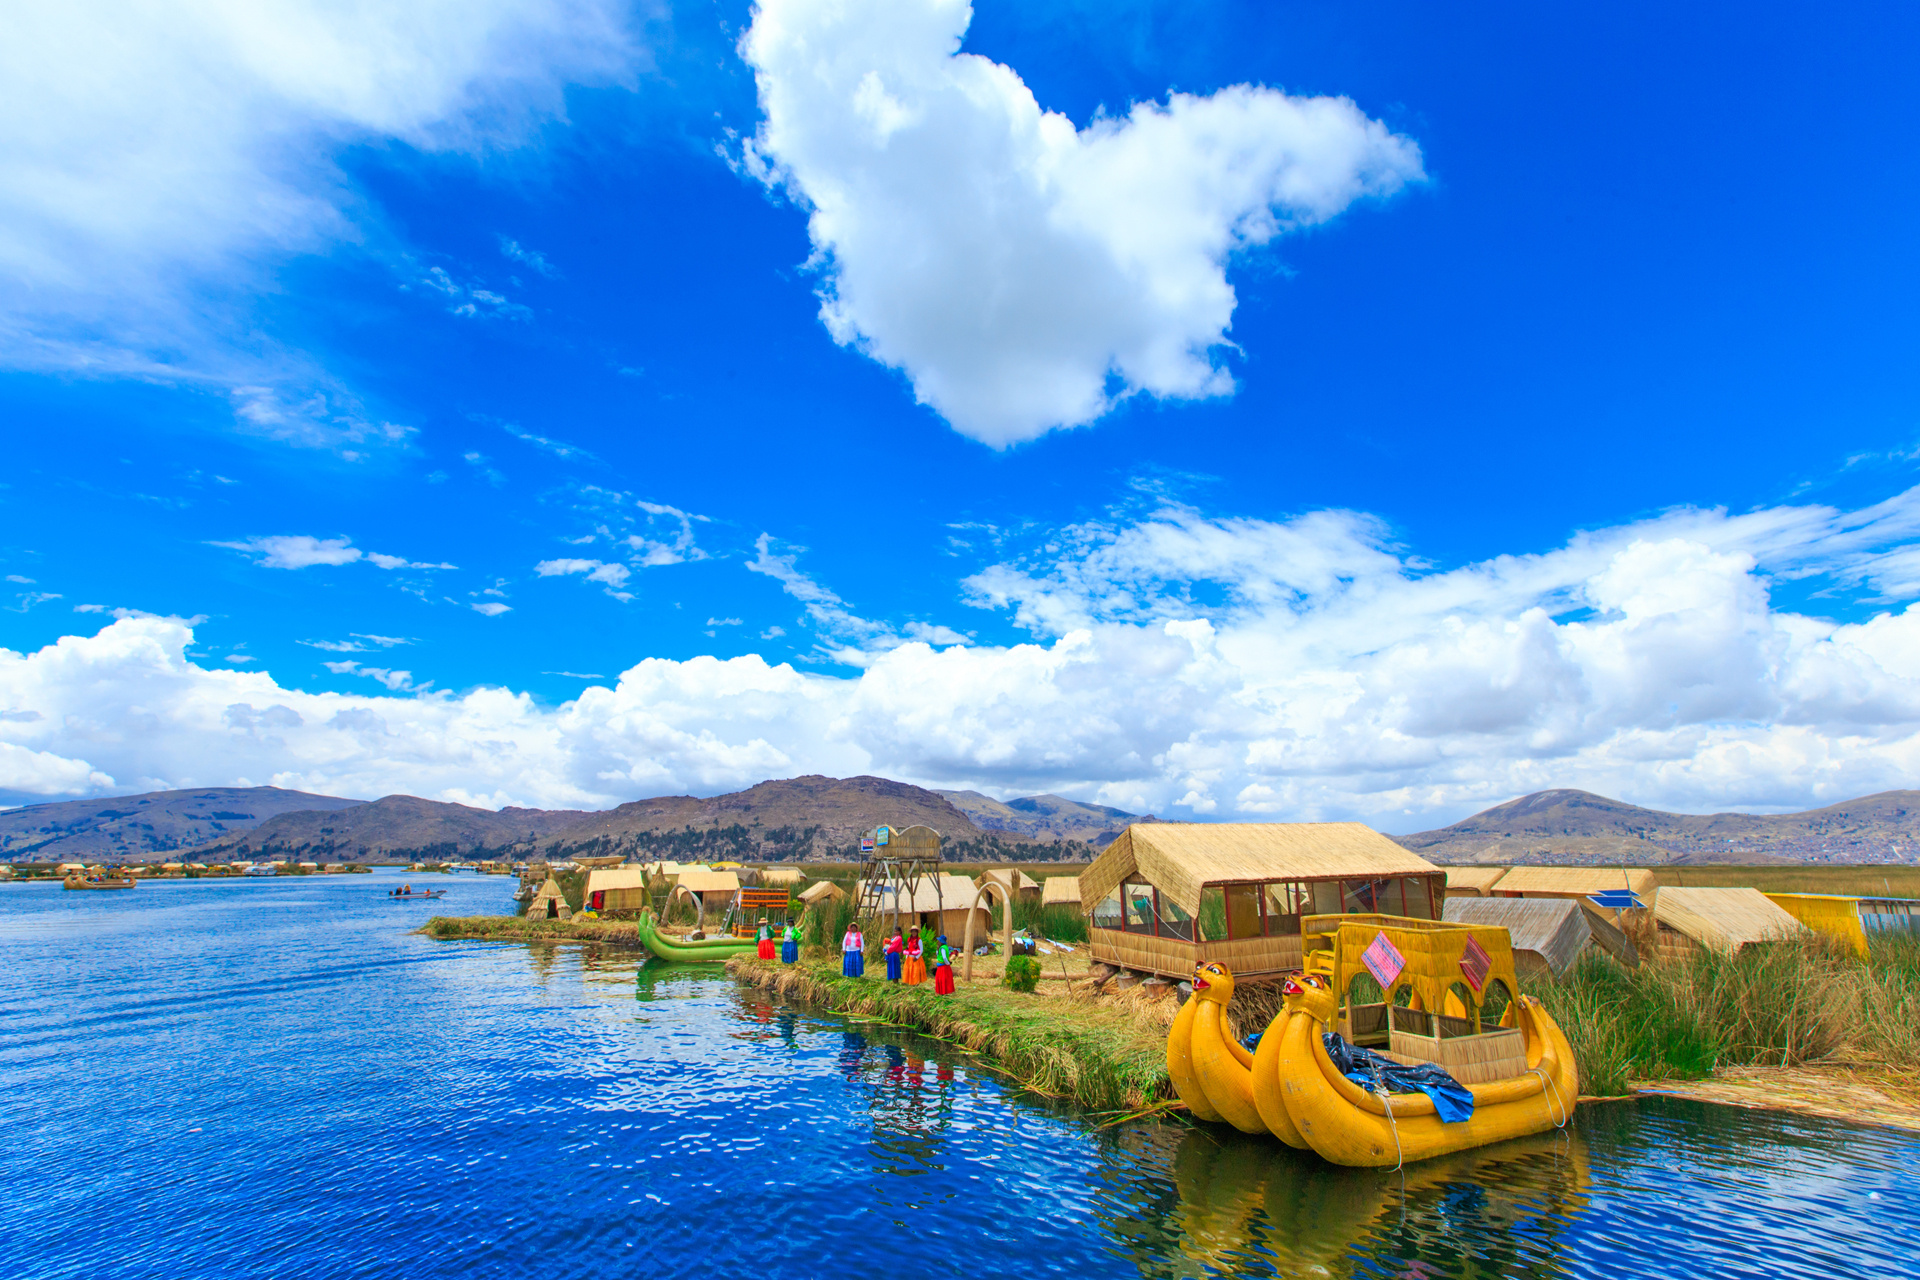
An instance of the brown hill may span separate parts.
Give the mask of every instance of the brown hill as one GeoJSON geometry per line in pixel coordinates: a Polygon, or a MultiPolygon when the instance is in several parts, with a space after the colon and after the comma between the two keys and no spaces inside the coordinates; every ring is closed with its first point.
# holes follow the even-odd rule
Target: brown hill
{"type": "Polygon", "coordinates": [[[365,802],[272,787],[232,788],[215,787],[26,806],[0,813],[0,861],[129,860],[201,846],[253,828],[286,812],[299,810],[342,811],[365,802]]]}
{"type": "Polygon", "coordinates": [[[626,855],[670,858],[682,861],[832,859],[857,859],[859,836],[877,825],[926,825],[942,833],[949,856],[983,840],[983,831],[938,793],[871,775],[842,779],[812,775],[764,782],[742,792],[703,799],[689,796],[661,797],[622,805],[542,840],[539,851],[551,858],[626,855]]]}
{"type": "Polygon", "coordinates": [[[1651,865],[1679,862],[1823,862],[1840,863],[1920,861],[1920,791],[1888,791],[1814,810],[1778,815],[1728,814],[1684,815],[1643,808],[1582,791],[1563,789],[1535,793],[1490,809],[1445,828],[1395,838],[1405,846],[1437,861],[1497,863],[1556,861],[1599,861],[1651,865]]]}
{"type": "Polygon", "coordinates": [[[280,858],[321,861],[356,861],[404,858],[410,860],[524,851],[533,841],[597,815],[587,811],[552,811],[512,808],[495,811],[395,794],[345,810],[285,813],[250,831],[210,844],[196,854],[202,861],[280,858]]]}
{"type": "Polygon", "coordinates": [[[1088,843],[1100,849],[1113,840],[1129,823],[1157,821],[1150,814],[1144,817],[1116,808],[1079,802],[1050,794],[1018,798],[1002,802],[973,790],[942,790],[936,792],[983,830],[1002,832],[1041,842],[1066,840],[1088,843]]]}

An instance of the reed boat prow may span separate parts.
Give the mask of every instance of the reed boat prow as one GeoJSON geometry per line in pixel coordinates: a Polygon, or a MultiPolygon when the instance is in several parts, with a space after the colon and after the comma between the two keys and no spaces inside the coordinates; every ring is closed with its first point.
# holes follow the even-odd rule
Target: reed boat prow
{"type": "MultiPolygon", "coordinates": [[[[1565,1126],[1580,1091],[1571,1044],[1538,999],[1519,994],[1505,929],[1384,916],[1322,916],[1302,921],[1304,970],[1284,981],[1284,1006],[1263,1034],[1246,1077],[1261,1126],[1290,1145],[1308,1147],[1332,1163],[1360,1167],[1397,1166],[1565,1126]],[[1388,1067],[1440,1067],[1472,1100],[1471,1116],[1449,1122],[1428,1093],[1390,1092],[1378,1082],[1370,1090],[1347,1076],[1329,1051],[1330,1031],[1349,1045],[1369,1049],[1388,1067]]],[[[1202,1119],[1210,1110],[1246,1130],[1244,1118],[1209,1077],[1213,1072],[1176,1073],[1175,1088],[1202,1119]]],[[[1190,1059],[1220,1061],[1203,1016],[1175,1022],[1194,1040],[1190,1059]]],[[[1221,977],[1196,973],[1196,999],[1221,977]]]]}

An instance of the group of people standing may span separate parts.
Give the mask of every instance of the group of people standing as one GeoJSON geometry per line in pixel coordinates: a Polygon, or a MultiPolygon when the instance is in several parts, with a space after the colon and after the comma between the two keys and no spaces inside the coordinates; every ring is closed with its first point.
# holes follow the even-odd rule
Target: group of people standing
{"type": "MultiPolygon", "coordinates": [[[[922,942],[919,929],[916,925],[908,935],[898,927],[883,946],[888,981],[917,986],[928,980],[928,961],[931,960],[935,994],[952,995],[956,989],[953,976],[953,950],[944,934],[938,936],[929,956],[922,942]]],[[[843,974],[848,977],[864,977],[865,940],[857,922],[850,923],[842,942],[843,974]]]]}
{"type": "MultiPolygon", "coordinates": [[[[799,957],[800,930],[795,922],[788,922],[779,936],[779,957],[783,963],[791,964],[796,963],[799,957]]],[[[757,958],[769,960],[775,959],[775,930],[766,917],[760,919],[757,937],[757,958]]]]}

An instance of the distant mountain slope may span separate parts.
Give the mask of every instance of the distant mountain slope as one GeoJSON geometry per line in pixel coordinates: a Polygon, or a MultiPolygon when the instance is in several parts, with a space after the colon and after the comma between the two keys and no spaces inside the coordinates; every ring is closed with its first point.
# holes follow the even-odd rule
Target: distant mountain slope
{"type": "Polygon", "coordinates": [[[927,825],[943,834],[949,854],[959,845],[980,841],[985,834],[963,813],[933,791],[871,775],[842,779],[812,775],[764,782],[742,792],[703,799],[689,796],[660,797],[622,805],[541,841],[541,851],[552,858],[625,854],[692,860],[858,859],[858,837],[877,825],[927,825]]]}
{"type": "Polygon", "coordinates": [[[281,815],[248,832],[217,841],[196,852],[204,860],[217,858],[227,860],[279,858],[320,861],[349,861],[404,857],[410,860],[525,848],[542,837],[596,816],[590,811],[552,811],[512,808],[496,811],[396,794],[346,810],[293,812],[281,815]]]}
{"type": "Polygon", "coordinates": [[[1482,812],[1446,828],[1396,837],[1401,844],[1436,860],[1495,864],[1549,860],[1624,862],[1655,865],[1665,862],[1920,862],[1920,790],[1884,792],[1814,810],[1778,815],[1739,814],[1683,815],[1642,808],[1579,790],[1559,789],[1531,794],[1482,812]]]}
{"type": "Polygon", "coordinates": [[[340,811],[364,802],[272,787],[175,790],[97,800],[70,801],[36,805],[0,812],[0,861],[36,861],[134,859],[196,847],[254,827],[281,814],[298,810],[340,811]]]}
{"type": "Polygon", "coordinates": [[[1041,841],[1068,840],[1086,842],[1102,848],[1113,840],[1129,823],[1156,821],[1151,815],[1144,817],[1116,808],[1073,801],[1049,793],[1001,802],[976,791],[941,790],[936,792],[983,830],[1006,832],[1041,841]]]}

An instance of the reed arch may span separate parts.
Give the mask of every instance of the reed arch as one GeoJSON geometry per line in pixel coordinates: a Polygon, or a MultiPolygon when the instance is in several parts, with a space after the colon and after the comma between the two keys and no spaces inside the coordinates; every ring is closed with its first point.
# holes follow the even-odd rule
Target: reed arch
{"type": "Polygon", "coordinates": [[[966,927],[964,938],[963,980],[971,983],[974,954],[973,947],[975,914],[992,895],[997,894],[1001,901],[1003,913],[1002,943],[1003,963],[1012,957],[1011,943],[1013,928],[1013,912],[1010,886],[1003,884],[997,879],[990,877],[983,880],[967,910],[966,927]]]}

